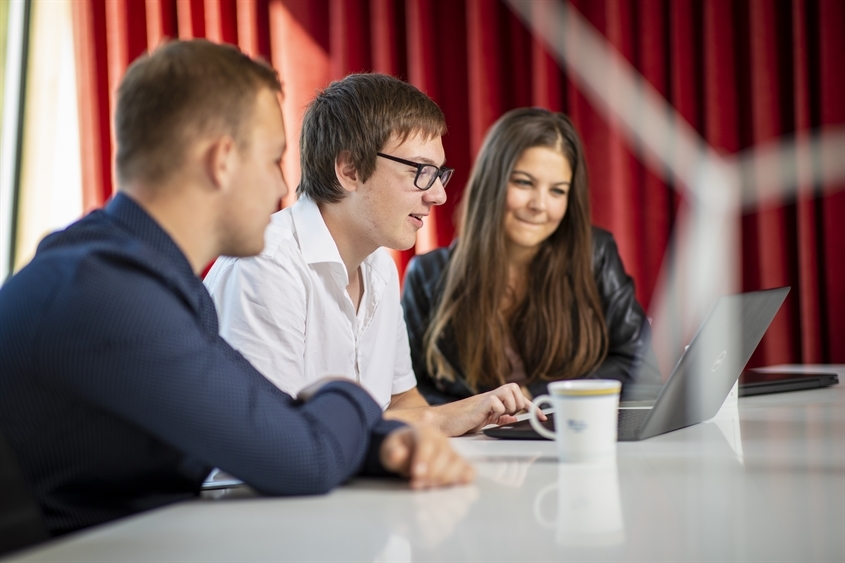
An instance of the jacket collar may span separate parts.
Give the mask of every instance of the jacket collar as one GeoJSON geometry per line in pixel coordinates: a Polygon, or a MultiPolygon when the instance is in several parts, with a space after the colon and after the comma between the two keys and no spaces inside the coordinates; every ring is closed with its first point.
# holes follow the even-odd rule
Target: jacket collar
{"type": "Polygon", "coordinates": [[[118,192],[105,207],[104,212],[143,244],[134,252],[134,257],[165,280],[169,286],[177,290],[195,311],[201,310],[202,294],[197,290],[204,287],[194,272],[187,258],[170,236],[145,210],[126,194],[118,192]]]}

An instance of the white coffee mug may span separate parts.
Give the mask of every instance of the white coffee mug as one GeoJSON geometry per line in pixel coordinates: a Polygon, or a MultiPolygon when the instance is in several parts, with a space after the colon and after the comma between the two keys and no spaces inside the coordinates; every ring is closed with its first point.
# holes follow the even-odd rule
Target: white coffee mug
{"type": "Polygon", "coordinates": [[[530,409],[530,421],[533,428],[542,436],[556,441],[559,459],[568,462],[589,462],[612,458],[616,452],[618,407],[621,382],[614,380],[586,379],[551,382],[548,386],[549,394],[536,397],[533,404],[538,407],[545,403],[554,407],[555,432],[551,432],[542,426],[536,417],[536,409],[530,409]]]}

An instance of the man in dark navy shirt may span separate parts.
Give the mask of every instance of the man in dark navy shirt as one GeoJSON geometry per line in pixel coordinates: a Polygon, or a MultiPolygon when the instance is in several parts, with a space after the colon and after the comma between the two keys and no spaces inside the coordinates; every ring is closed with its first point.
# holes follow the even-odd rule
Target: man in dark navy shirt
{"type": "Polygon", "coordinates": [[[280,391],[218,336],[217,314],[198,274],[218,255],[248,256],[261,251],[265,226],[287,189],[279,165],[286,146],[276,72],[231,48],[202,41],[173,42],[132,64],[119,88],[116,118],[118,194],[104,207],[42,242],[34,259],[0,290],[0,429],[13,447],[39,501],[51,533],[60,534],[194,496],[212,467],[220,467],[266,494],[304,494],[325,492],[358,472],[403,474],[415,488],[465,482],[473,478],[473,469],[450,449],[445,438],[436,431],[383,420],[380,408],[363,389],[348,381],[320,382],[295,399],[280,391]]]}

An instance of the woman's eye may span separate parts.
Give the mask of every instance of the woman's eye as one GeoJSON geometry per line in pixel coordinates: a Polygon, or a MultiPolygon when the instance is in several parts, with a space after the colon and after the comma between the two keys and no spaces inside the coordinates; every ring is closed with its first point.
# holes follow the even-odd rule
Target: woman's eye
{"type": "Polygon", "coordinates": [[[565,189],[559,188],[554,188],[550,191],[555,195],[560,196],[564,196],[568,193],[565,189]]]}
{"type": "Polygon", "coordinates": [[[514,185],[521,186],[525,186],[529,187],[532,185],[530,181],[525,179],[522,179],[516,178],[511,180],[511,181],[514,185]]]}

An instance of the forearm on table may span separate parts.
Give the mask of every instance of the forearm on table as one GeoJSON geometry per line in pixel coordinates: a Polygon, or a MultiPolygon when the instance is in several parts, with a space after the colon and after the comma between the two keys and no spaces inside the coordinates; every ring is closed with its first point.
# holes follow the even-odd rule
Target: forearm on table
{"type": "Polygon", "coordinates": [[[421,394],[429,404],[433,406],[447,404],[465,398],[465,396],[459,396],[439,390],[433,383],[427,382],[418,377],[418,388],[421,394]]]}
{"type": "MultiPolygon", "coordinates": [[[[210,467],[218,467],[239,477],[259,491],[270,494],[309,494],[325,492],[360,470],[370,447],[373,430],[381,418],[381,410],[366,392],[346,382],[329,385],[306,404],[297,403],[256,372],[243,357],[224,345],[210,346],[200,335],[192,336],[177,331],[153,336],[156,340],[178,343],[182,353],[174,357],[144,353],[149,349],[161,349],[161,344],[100,350],[98,363],[86,370],[85,377],[74,378],[72,389],[82,399],[135,425],[210,467]]],[[[61,354],[69,358],[74,349],[61,354]]]]}
{"type": "Polygon", "coordinates": [[[413,425],[426,424],[438,426],[438,422],[437,409],[430,406],[423,396],[419,393],[418,389],[415,387],[405,392],[393,395],[390,404],[384,414],[385,418],[391,420],[399,420],[413,425]]]}
{"type": "Polygon", "coordinates": [[[448,436],[462,435],[477,424],[478,413],[469,413],[469,405],[461,402],[456,402],[434,406],[428,405],[417,391],[417,396],[390,406],[384,414],[385,419],[402,421],[414,426],[422,425],[433,426],[448,436]]]}
{"type": "Polygon", "coordinates": [[[434,407],[429,406],[421,407],[399,408],[386,410],[384,414],[384,419],[404,422],[413,426],[424,425],[431,425],[439,428],[438,419],[434,407]]]}

